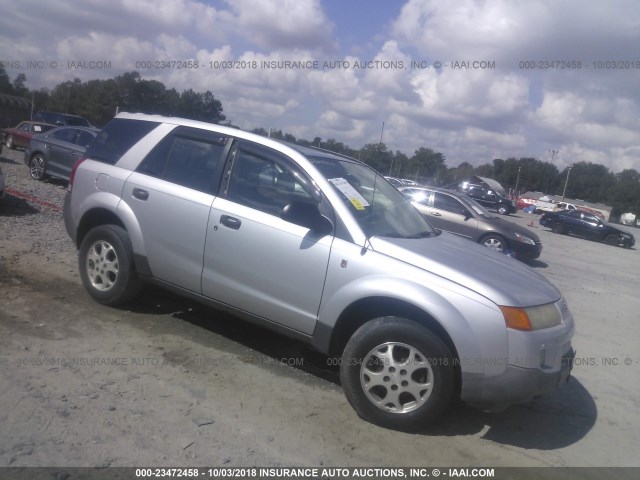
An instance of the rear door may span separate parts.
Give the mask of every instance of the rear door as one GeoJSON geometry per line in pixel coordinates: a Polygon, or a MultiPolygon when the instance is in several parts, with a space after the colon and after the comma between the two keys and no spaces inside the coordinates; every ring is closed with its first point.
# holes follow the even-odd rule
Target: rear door
{"type": "Polygon", "coordinates": [[[78,157],[77,146],[75,142],[78,135],[78,129],[74,128],[61,128],[47,135],[45,145],[48,161],[47,170],[53,174],[68,177],[74,164],[78,157]]]}
{"type": "Polygon", "coordinates": [[[135,172],[130,175],[124,187],[120,209],[130,209],[135,216],[144,235],[145,254],[153,277],[201,294],[201,280],[205,242],[210,210],[218,188],[225,157],[231,144],[229,137],[208,131],[185,127],[177,127],[154,148],[141,163],[135,172]]]}
{"type": "Polygon", "coordinates": [[[312,196],[305,188],[306,176],[291,159],[271,149],[242,140],[235,146],[226,172],[220,197],[215,198],[211,209],[206,240],[202,281],[203,294],[216,300],[306,334],[313,333],[322,296],[333,236],[317,234],[304,227],[280,219],[283,207],[293,201],[314,203],[312,196]]]}

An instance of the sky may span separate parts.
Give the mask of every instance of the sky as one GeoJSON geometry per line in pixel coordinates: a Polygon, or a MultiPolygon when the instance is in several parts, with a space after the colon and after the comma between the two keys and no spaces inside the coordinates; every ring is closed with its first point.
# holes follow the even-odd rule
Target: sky
{"type": "Polygon", "coordinates": [[[20,0],[0,0],[0,59],[11,79],[24,72],[28,88],[51,88],[62,81],[113,77],[137,69],[145,79],[161,80],[169,88],[211,91],[222,103],[227,120],[244,129],[275,128],[302,138],[336,139],[356,149],[382,139],[389,149],[410,155],[422,146],[444,153],[450,168],[466,162],[477,166],[497,158],[532,157],[553,162],[560,170],[578,161],[603,164],[615,173],[631,167],[640,171],[640,10],[636,0],[404,0],[109,0],[20,0]]]}

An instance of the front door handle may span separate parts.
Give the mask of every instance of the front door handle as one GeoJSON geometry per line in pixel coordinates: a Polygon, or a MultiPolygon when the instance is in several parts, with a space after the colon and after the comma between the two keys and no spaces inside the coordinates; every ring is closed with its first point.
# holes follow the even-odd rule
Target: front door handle
{"type": "Polygon", "coordinates": [[[430,214],[434,216],[441,216],[441,214],[439,212],[435,211],[431,211],[430,214]]]}
{"type": "Polygon", "coordinates": [[[241,221],[239,219],[226,215],[222,215],[220,219],[220,223],[230,228],[238,231],[241,225],[241,221]]]}
{"type": "Polygon", "coordinates": [[[140,200],[145,201],[147,200],[149,196],[149,192],[145,190],[138,188],[134,188],[132,192],[133,197],[134,197],[140,200]]]}

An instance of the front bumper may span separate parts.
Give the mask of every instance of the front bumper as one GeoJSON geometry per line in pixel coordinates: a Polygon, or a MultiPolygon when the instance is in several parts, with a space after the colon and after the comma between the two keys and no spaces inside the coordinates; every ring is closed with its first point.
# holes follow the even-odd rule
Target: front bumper
{"type": "Polygon", "coordinates": [[[538,258],[541,254],[542,246],[541,242],[538,242],[534,245],[529,244],[515,240],[511,240],[510,245],[514,254],[515,254],[516,258],[523,260],[534,260],[538,258]]]}
{"type": "Polygon", "coordinates": [[[472,405],[478,408],[488,410],[498,410],[509,405],[530,401],[534,398],[554,391],[569,380],[575,355],[575,351],[570,347],[568,351],[563,354],[560,369],[552,373],[546,373],[540,370],[523,368],[511,365],[507,366],[504,372],[500,375],[483,379],[481,391],[468,391],[461,400],[467,401],[472,405]]]}

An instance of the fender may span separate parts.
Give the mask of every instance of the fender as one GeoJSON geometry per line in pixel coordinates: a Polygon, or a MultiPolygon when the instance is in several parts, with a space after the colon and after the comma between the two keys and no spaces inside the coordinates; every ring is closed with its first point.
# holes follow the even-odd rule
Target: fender
{"type": "Polygon", "coordinates": [[[380,265],[379,275],[358,276],[358,264],[352,267],[353,271],[347,284],[335,285],[345,276],[343,267],[337,263],[335,258],[330,259],[324,295],[319,310],[317,326],[313,336],[313,344],[322,351],[328,351],[338,320],[349,321],[341,316],[353,303],[373,298],[386,298],[395,300],[417,308],[436,321],[450,337],[459,355],[461,370],[466,373],[497,374],[502,372],[506,366],[504,361],[482,362],[478,360],[486,358],[504,359],[508,357],[508,341],[504,318],[498,306],[485,297],[454,283],[416,267],[369,250],[364,256],[351,257],[350,262],[364,261],[364,257],[374,254],[377,258],[366,261],[369,270],[372,265],[380,265]],[[393,269],[383,264],[393,262],[393,269]],[[394,271],[395,275],[391,276],[386,272],[394,271]]]}

